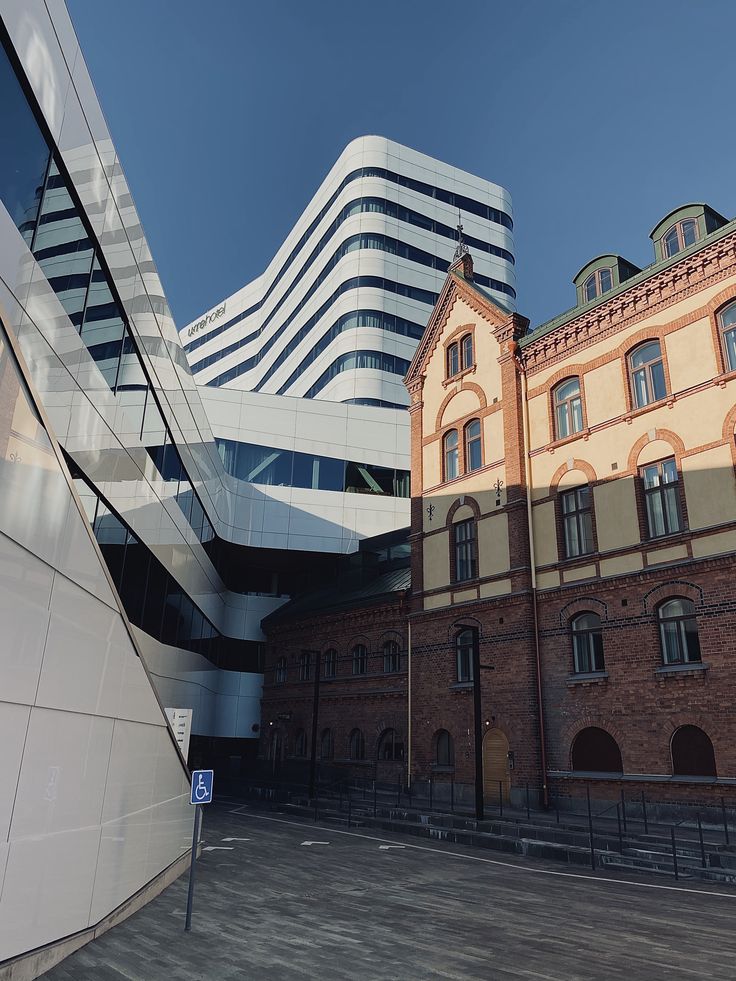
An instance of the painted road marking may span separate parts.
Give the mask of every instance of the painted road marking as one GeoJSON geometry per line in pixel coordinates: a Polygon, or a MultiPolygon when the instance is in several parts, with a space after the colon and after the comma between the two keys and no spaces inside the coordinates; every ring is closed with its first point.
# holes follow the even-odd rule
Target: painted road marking
{"type": "Polygon", "coordinates": [[[329,842],[325,841],[314,841],[308,840],[301,843],[302,846],[321,845],[329,845],[329,842]]]}
{"type": "Polygon", "coordinates": [[[242,841],[249,841],[252,839],[248,838],[230,837],[226,837],[222,839],[223,842],[242,841]]]}
{"type": "Polygon", "coordinates": [[[379,845],[379,850],[399,849],[403,849],[406,847],[403,845],[379,845]]]}
{"type": "MultiPolygon", "coordinates": [[[[440,856],[446,856],[508,868],[535,875],[545,875],[554,877],[578,879],[594,883],[604,883],[665,891],[670,891],[709,896],[730,900],[736,900],[736,894],[634,881],[625,879],[613,879],[608,877],[535,868],[497,860],[426,846],[407,844],[406,848],[424,851],[440,856]]],[[[249,811],[249,812],[235,810],[230,812],[248,818],[301,827],[309,826],[302,823],[269,817],[249,811]]],[[[330,832],[371,841],[385,842],[388,840],[377,837],[331,828],[330,832]]]]}
{"type": "Polygon", "coordinates": [[[207,846],[202,849],[203,851],[224,850],[233,850],[233,846],[207,846]]]}

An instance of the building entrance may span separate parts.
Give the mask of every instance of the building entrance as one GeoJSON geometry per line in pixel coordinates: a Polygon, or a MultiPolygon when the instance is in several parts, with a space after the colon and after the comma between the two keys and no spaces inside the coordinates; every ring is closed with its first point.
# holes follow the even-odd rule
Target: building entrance
{"type": "Polygon", "coordinates": [[[483,767],[484,795],[485,799],[491,802],[497,802],[499,798],[499,791],[505,803],[510,799],[510,771],[508,755],[509,747],[508,739],[502,731],[496,728],[492,728],[487,731],[483,741],[483,767]]]}

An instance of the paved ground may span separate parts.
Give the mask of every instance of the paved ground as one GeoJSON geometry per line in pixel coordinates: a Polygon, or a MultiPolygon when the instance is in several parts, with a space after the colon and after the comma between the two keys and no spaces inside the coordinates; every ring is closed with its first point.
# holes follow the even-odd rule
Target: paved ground
{"type": "Polygon", "coordinates": [[[366,829],[346,831],[248,807],[219,804],[205,809],[204,843],[217,849],[204,852],[198,867],[193,931],[183,933],[187,877],[181,878],[147,907],[46,974],[45,981],[313,981],[422,981],[436,978],[457,981],[677,981],[689,979],[732,981],[736,976],[736,891],[717,886],[675,886],[654,878],[600,877],[487,852],[366,829]]]}

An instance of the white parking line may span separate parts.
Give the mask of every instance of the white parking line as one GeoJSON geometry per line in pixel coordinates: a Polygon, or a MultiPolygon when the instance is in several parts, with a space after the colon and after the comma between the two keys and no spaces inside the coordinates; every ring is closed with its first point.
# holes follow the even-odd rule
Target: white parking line
{"type": "MultiPolygon", "coordinates": [[[[583,880],[593,883],[607,883],[615,885],[624,885],[641,888],[709,896],[736,901],[736,894],[653,883],[646,883],[623,879],[615,879],[602,876],[535,868],[473,855],[468,855],[438,848],[407,843],[404,847],[440,856],[458,858],[516,870],[532,874],[583,880]]],[[[315,826],[309,824],[270,817],[248,810],[244,807],[229,812],[244,817],[303,828],[315,826]]],[[[389,839],[330,828],[331,833],[372,841],[394,844],[389,839]]]]}

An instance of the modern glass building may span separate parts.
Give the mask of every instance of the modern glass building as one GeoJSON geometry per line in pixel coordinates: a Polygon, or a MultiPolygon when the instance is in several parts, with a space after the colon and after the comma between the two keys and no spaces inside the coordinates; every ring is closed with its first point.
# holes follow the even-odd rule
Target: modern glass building
{"type": "Polygon", "coordinates": [[[346,147],[264,273],[181,330],[183,346],[198,384],[357,404],[402,407],[408,403],[402,380],[444,281],[455,247],[459,215],[463,223],[465,241],[473,250],[476,280],[502,305],[514,309],[515,285],[512,207],[507,190],[380,136],[357,138],[346,147]]]}

